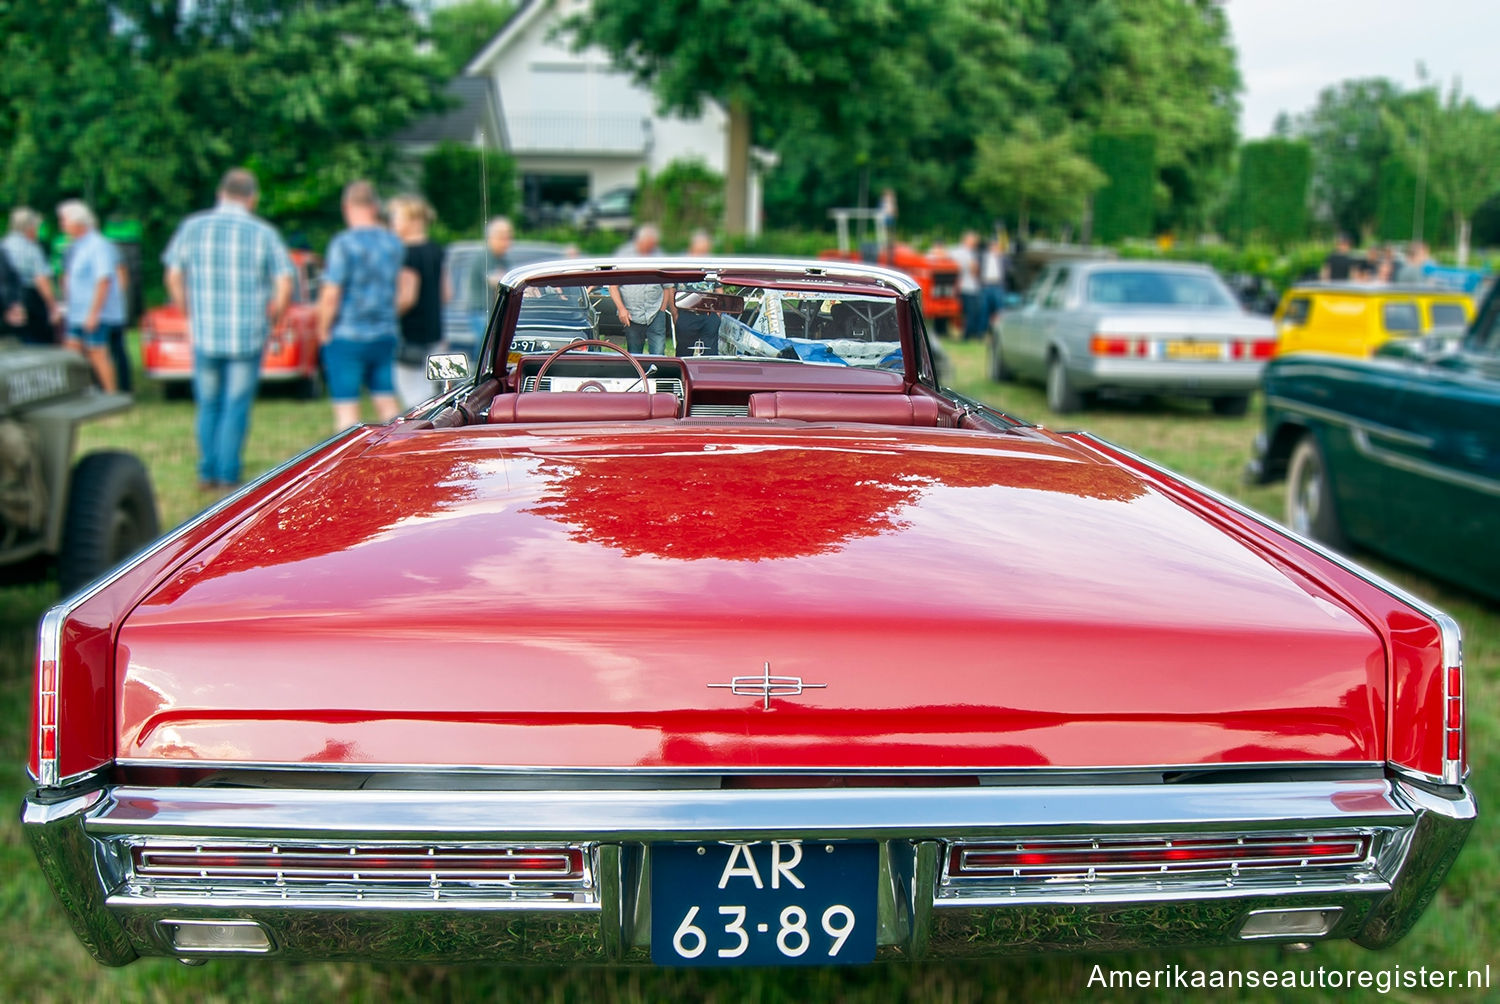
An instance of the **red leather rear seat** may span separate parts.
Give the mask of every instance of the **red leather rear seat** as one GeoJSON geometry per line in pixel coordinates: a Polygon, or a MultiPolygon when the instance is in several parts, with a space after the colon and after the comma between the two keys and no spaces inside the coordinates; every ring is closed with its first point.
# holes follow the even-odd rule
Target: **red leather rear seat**
{"type": "Polygon", "coordinates": [[[488,418],[490,423],[535,423],[645,420],[677,417],[679,399],[671,393],[559,391],[501,394],[493,399],[488,418]]]}
{"type": "Polygon", "coordinates": [[[928,396],[876,393],[778,391],[750,394],[749,414],[753,417],[793,419],[814,422],[848,422],[911,426],[938,426],[940,410],[937,401],[928,396]]]}

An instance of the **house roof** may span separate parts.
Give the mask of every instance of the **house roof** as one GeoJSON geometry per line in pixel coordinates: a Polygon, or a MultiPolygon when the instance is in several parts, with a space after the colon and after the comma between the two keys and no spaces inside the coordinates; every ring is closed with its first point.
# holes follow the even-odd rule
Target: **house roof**
{"type": "Polygon", "coordinates": [[[502,151],[510,148],[500,104],[500,98],[492,77],[487,76],[461,76],[453,79],[444,87],[444,92],[458,103],[449,110],[415,120],[391,137],[394,143],[409,145],[429,145],[449,141],[467,144],[473,142],[477,132],[482,128],[489,144],[502,151]]]}
{"type": "Polygon", "coordinates": [[[513,40],[546,9],[552,6],[552,0],[520,0],[511,15],[491,39],[465,66],[462,72],[466,75],[488,75],[495,60],[513,40]]]}

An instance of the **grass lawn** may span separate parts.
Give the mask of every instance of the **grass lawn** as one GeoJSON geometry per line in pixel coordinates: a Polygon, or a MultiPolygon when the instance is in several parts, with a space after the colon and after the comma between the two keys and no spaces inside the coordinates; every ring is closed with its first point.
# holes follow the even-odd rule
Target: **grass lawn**
{"type": "MultiPolygon", "coordinates": [[[[1156,969],[1177,965],[1207,969],[1362,970],[1432,968],[1466,970],[1495,966],[1494,981],[1500,984],[1500,864],[1494,811],[1484,814],[1446,884],[1416,929],[1396,947],[1378,955],[1345,943],[1319,945],[1304,955],[1264,946],[1195,951],[970,963],[885,966],[849,972],[835,970],[698,972],[414,967],[372,964],[288,964],[226,960],[191,969],[167,960],[145,960],[116,971],[95,965],[75,940],[23,840],[15,811],[25,787],[25,749],[36,620],[56,596],[55,584],[0,588],[0,709],[11,726],[0,732],[0,803],[12,807],[0,813],[0,938],[8,947],[0,966],[0,1002],[40,999],[122,1001],[503,999],[520,1001],[659,1000],[1020,1001],[1085,998],[1120,999],[1134,995],[1088,987],[1093,968],[1156,969]]],[[[1281,513],[1278,490],[1244,488],[1238,477],[1257,427],[1257,418],[1227,419],[1212,416],[1203,405],[1164,403],[1111,407],[1062,420],[1048,414],[1040,388],[992,385],[982,377],[983,350],[973,344],[951,346],[959,390],[1042,424],[1086,428],[1274,515],[1281,513]]],[[[1481,806],[1500,806],[1495,768],[1500,741],[1500,610],[1410,572],[1376,562],[1383,573],[1452,612],[1464,628],[1469,700],[1470,756],[1481,806]]],[[[195,488],[191,403],[165,401],[147,386],[136,409],[86,428],[81,448],[123,447],[141,454],[153,472],[165,526],[177,524],[205,504],[195,488]]],[[[329,434],[332,416],[328,405],[271,397],[258,402],[247,457],[247,475],[269,468],[329,434]]],[[[1431,995],[1456,1000],[1489,996],[1479,991],[1431,995]]],[[[1298,996],[1343,1000],[1345,992],[1330,990],[1298,996]]],[[[1423,991],[1404,991],[1394,999],[1421,999],[1423,991]]],[[[1288,994],[1276,990],[1261,997],[1278,1000],[1288,994]]]]}

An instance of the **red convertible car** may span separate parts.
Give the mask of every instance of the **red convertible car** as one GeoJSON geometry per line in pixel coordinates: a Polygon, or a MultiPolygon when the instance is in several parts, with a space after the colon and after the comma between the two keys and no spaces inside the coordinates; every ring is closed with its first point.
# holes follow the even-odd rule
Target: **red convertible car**
{"type": "MultiPolygon", "coordinates": [[[[106,965],[142,956],[625,963],[668,965],[827,964],[1089,948],[1350,939],[1376,949],[1402,937],[1435,893],[1476,817],[1465,769],[1463,671],[1455,622],[1349,562],[1161,468],[1089,435],[1042,430],[936,386],[915,282],[883,268],[828,262],[552,261],[506,275],[474,373],[389,425],[351,429],[251,484],[47,613],[40,630],[25,831],[79,938],[106,965]],[[598,339],[509,360],[513,332],[583,287],[617,286],[640,318],[669,283],[707,352],[642,358],[598,339]]],[[[433,358],[457,377],[463,357],[433,358]]]]}
{"type": "MultiPolygon", "coordinates": [[[[309,398],[320,395],[322,386],[316,325],[315,299],[320,265],[318,256],[304,251],[292,251],[294,274],[291,303],[268,338],[262,362],[261,380],[267,382],[290,382],[298,384],[309,398]]],[[[148,377],[162,382],[168,392],[185,396],[190,392],[193,367],[193,352],[186,319],[180,309],[173,305],[165,305],[145,312],[140,322],[140,346],[143,370],[148,377]]]]}

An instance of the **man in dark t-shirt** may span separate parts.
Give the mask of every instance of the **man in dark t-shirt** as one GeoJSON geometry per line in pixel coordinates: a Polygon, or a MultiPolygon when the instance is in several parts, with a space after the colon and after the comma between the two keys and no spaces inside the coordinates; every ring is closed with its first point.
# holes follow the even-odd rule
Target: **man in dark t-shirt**
{"type": "Polygon", "coordinates": [[[425,364],[428,355],[441,350],[443,303],[447,298],[443,277],[444,247],[428,238],[428,230],[434,217],[431,206],[419,196],[401,196],[391,200],[389,206],[393,229],[406,247],[398,286],[397,307],[400,314],[400,338],[394,375],[397,395],[403,408],[410,408],[434,395],[438,388],[426,379],[425,364]]]}
{"type": "Polygon", "coordinates": [[[1340,234],[1336,240],[1335,249],[1325,260],[1321,273],[1321,278],[1326,281],[1347,281],[1352,278],[1355,268],[1364,265],[1363,260],[1352,254],[1350,240],[1346,235],[1340,234]]]}

